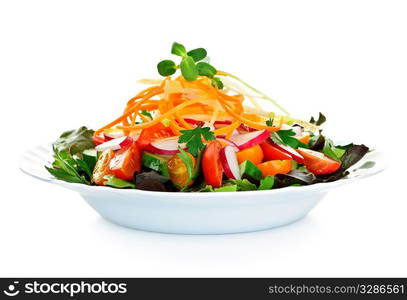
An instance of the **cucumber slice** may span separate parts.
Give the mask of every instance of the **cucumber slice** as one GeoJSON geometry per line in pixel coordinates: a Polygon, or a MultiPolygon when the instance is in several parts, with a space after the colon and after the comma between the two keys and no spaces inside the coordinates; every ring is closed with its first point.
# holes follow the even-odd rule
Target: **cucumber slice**
{"type": "Polygon", "coordinates": [[[85,162],[89,167],[91,171],[93,171],[95,166],[98,159],[98,154],[96,150],[94,149],[87,149],[83,151],[82,155],[83,159],[85,162]]]}
{"type": "Polygon", "coordinates": [[[142,157],[142,162],[143,166],[161,173],[164,176],[169,177],[168,169],[167,165],[169,158],[167,157],[162,156],[154,154],[144,151],[142,157]]]}

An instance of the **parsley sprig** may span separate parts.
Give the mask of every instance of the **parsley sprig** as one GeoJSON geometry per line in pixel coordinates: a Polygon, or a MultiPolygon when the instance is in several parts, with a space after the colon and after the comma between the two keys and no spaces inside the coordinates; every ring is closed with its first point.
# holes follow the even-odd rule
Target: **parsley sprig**
{"type": "Polygon", "coordinates": [[[188,81],[193,81],[197,79],[199,75],[209,77],[212,81],[212,85],[220,89],[223,89],[223,84],[220,78],[215,76],[217,73],[217,69],[208,63],[201,61],[207,57],[207,51],[203,48],[198,48],[191,50],[187,52],[186,48],[180,43],[174,42],[172,46],[171,53],[177,56],[181,56],[181,62],[177,65],[174,61],[170,60],[164,60],[158,63],[157,68],[160,75],[164,76],[168,76],[173,75],[179,68],[183,77],[188,81]]]}
{"type": "Polygon", "coordinates": [[[291,129],[287,129],[289,130],[281,130],[272,133],[271,137],[274,143],[282,145],[286,145],[291,147],[295,149],[299,147],[307,148],[309,147],[305,144],[301,142],[296,138],[293,137],[297,134],[291,129]]]}
{"type": "Polygon", "coordinates": [[[204,139],[206,141],[215,140],[215,137],[213,132],[211,132],[209,127],[207,127],[197,126],[196,128],[189,130],[181,130],[182,135],[179,137],[178,142],[181,143],[186,143],[187,151],[193,155],[193,156],[197,156],[200,151],[204,149],[205,145],[203,142],[204,139]]]}

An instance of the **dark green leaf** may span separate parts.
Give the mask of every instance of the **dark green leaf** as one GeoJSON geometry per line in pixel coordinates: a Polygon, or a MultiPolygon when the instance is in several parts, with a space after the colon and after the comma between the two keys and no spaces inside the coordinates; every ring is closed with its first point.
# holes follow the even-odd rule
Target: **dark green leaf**
{"type": "Polygon", "coordinates": [[[75,154],[79,154],[86,149],[94,148],[95,146],[93,141],[93,137],[94,131],[89,129],[85,125],[76,130],[72,130],[64,132],[57,141],[54,142],[53,146],[59,151],[65,151],[72,155],[75,154]]]}
{"type": "Polygon", "coordinates": [[[181,68],[181,72],[184,78],[188,81],[193,81],[197,79],[198,75],[198,71],[194,61],[192,57],[186,56],[187,57],[183,57],[180,67],[181,68]]]}
{"type": "Polygon", "coordinates": [[[320,151],[322,150],[325,144],[325,137],[321,134],[317,135],[312,136],[309,143],[310,147],[311,150],[320,151]]]}
{"type": "Polygon", "coordinates": [[[286,174],[277,174],[276,177],[278,181],[278,187],[283,187],[290,186],[296,184],[307,185],[312,184],[316,182],[316,178],[314,174],[300,170],[295,169],[286,174]]]}
{"type": "Polygon", "coordinates": [[[45,167],[51,175],[60,180],[73,183],[84,183],[84,179],[83,178],[68,174],[68,173],[61,169],[57,169],[51,168],[45,166],[45,167]]]}
{"type": "Polygon", "coordinates": [[[168,76],[172,75],[176,72],[177,68],[176,64],[173,61],[169,60],[164,60],[160,62],[159,62],[157,66],[157,69],[160,75],[163,76],[168,76]]]}
{"type": "Polygon", "coordinates": [[[216,75],[217,71],[213,66],[208,63],[204,62],[199,62],[196,66],[198,70],[198,74],[202,76],[206,76],[210,78],[212,78],[216,75]]]}
{"type": "Polygon", "coordinates": [[[185,56],[187,53],[185,47],[183,45],[176,42],[175,42],[172,44],[171,53],[178,56],[185,56]]]}
{"type": "Polygon", "coordinates": [[[203,59],[207,56],[207,51],[203,48],[196,48],[198,49],[194,49],[188,52],[187,51],[187,55],[192,57],[193,58],[195,62],[197,62],[203,59]]]}
{"type": "Polygon", "coordinates": [[[168,186],[167,184],[169,180],[167,177],[161,175],[154,171],[150,171],[148,172],[144,172],[136,175],[136,188],[141,190],[158,191],[172,191],[168,186]]]}
{"type": "Polygon", "coordinates": [[[77,183],[90,184],[90,183],[82,174],[85,172],[91,180],[91,174],[86,163],[78,159],[81,162],[76,161],[69,153],[64,151],[60,151],[54,147],[53,148],[54,152],[54,156],[53,156],[55,160],[52,165],[52,168],[45,166],[49,173],[58,179],[63,180],[69,182],[77,183]],[[83,166],[84,169],[82,169],[82,164],[83,166]]]}
{"type": "Polygon", "coordinates": [[[326,120],[326,118],[320,111],[319,114],[318,120],[315,120],[314,117],[311,117],[310,122],[312,124],[314,124],[318,126],[322,125],[326,120]]]}
{"type": "Polygon", "coordinates": [[[78,158],[74,160],[77,164],[77,168],[81,171],[85,172],[88,176],[90,180],[92,177],[92,170],[91,170],[86,162],[78,158]]]}
{"type": "Polygon", "coordinates": [[[347,149],[345,153],[342,157],[341,159],[342,163],[341,167],[344,171],[345,170],[349,168],[356,163],[365,156],[369,149],[368,147],[362,144],[363,145],[353,145],[347,149]]]}

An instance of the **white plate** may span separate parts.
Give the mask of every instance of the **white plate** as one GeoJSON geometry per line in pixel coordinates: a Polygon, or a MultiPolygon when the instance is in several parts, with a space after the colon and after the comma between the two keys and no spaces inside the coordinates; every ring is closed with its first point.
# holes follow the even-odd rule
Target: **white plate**
{"type": "Polygon", "coordinates": [[[274,190],[246,192],[192,193],[158,192],[135,190],[124,190],[98,186],[90,186],[66,182],[55,179],[45,170],[44,165],[48,165],[52,160],[51,145],[37,147],[24,153],[21,158],[20,167],[23,172],[38,179],[54,183],[78,192],[88,204],[92,207],[104,218],[114,223],[131,228],[157,232],[191,234],[217,234],[247,232],[267,229],[288,224],[298,220],[305,216],[326,194],[330,190],[338,186],[371,176],[383,170],[387,164],[383,153],[375,151],[369,153],[357,164],[350,169],[351,173],[348,178],[329,183],[321,183],[307,186],[289,187],[274,190]],[[357,169],[367,161],[374,161],[375,165],[368,169],[357,169]]]}

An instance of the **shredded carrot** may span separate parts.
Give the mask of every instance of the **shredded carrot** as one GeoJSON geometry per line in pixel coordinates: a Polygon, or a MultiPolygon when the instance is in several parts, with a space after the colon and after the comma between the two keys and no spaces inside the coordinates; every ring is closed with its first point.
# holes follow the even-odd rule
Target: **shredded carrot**
{"type": "Polygon", "coordinates": [[[108,124],[95,131],[96,136],[105,129],[114,128],[121,129],[127,132],[137,131],[151,127],[160,122],[167,124],[174,135],[181,135],[181,130],[188,129],[193,129],[196,125],[191,124],[185,120],[191,116],[197,116],[198,120],[203,120],[208,121],[212,124],[219,120],[232,120],[231,124],[224,127],[212,130],[215,135],[225,135],[228,139],[235,130],[242,124],[259,130],[266,129],[270,131],[275,131],[279,130],[283,122],[277,119],[274,126],[266,126],[264,117],[247,110],[243,104],[246,97],[229,89],[220,90],[213,86],[210,79],[203,76],[194,81],[187,81],[181,76],[174,79],[168,77],[162,81],[159,85],[154,85],[141,91],[134,97],[127,101],[123,114],[108,124]],[[152,120],[140,112],[144,110],[151,112],[155,112],[152,120]],[[137,116],[144,122],[137,125],[136,120],[137,116]]]}

